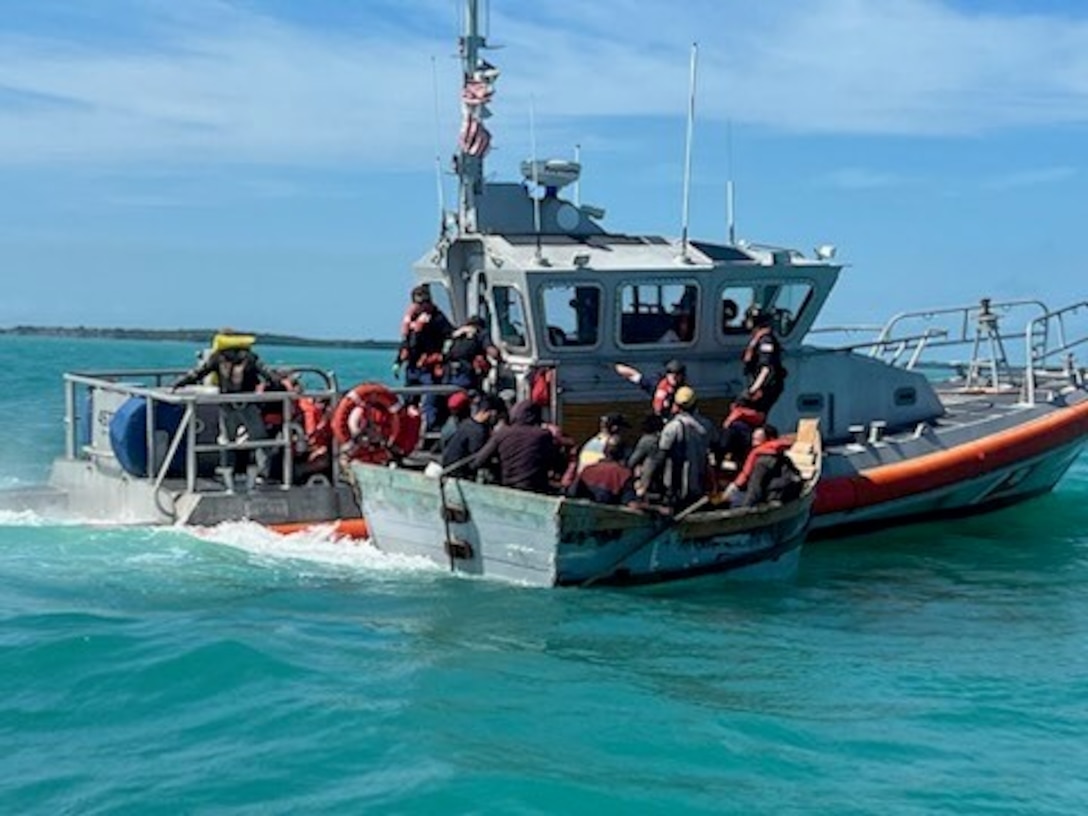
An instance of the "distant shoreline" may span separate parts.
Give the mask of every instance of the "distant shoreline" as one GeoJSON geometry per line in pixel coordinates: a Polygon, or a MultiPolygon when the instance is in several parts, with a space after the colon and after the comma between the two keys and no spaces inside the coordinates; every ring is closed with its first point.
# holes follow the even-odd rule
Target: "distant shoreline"
{"type": "MultiPolygon", "coordinates": [[[[191,329],[160,329],[35,326],[22,325],[8,328],[0,328],[0,336],[47,337],[89,339],[176,341],[207,345],[219,330],[207,328],[191,329]]],[[[327,340],[272,333],[253,332],[261,345],[321,348],[369,349],[395,349],[398,345],[397,341],[368,339],[362,340],[331,339],[327,340]]]]}

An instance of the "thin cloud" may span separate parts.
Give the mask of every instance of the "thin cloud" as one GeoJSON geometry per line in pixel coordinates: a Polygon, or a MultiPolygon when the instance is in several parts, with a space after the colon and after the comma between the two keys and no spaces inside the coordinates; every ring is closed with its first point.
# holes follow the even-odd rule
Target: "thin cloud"
{"type": "Polygon", "coordinates": [[[1027,188],[1064,182],[1078,176],[1077,168],[1066,166],[1056,166],[1022,171],[1010,173],[989,179],[983,184],[983,188],[996,191],[1005,190],[1027,188]]]}
{"type": "MultiPolygon", "coordinates": [[[[813,0],[808,3],[689,0],[682,5],[618,0],[601,7],[562,0],[534,9],[512,0],[493,0],[492,40],[508,47],[493,56],[504,70],[495,105],[496,146],[523,144],[529,99],[576,139],[607,139],[617,118],[684,116],[690,43],[700,38],[699,117],[801,133],[928,135],[976,134],[1011,127],[1050,127],[1088,122],[1088,17],[971,11],[937,0],[813,0]]],[[[0,163],[258,163],[311,166],[323,164],[392,169],[422,167],[434,156],[435,126],[431,55],[439,57],[443,151],[452,147],[457,118],[452,2],[432,0],[411,5],[383,2],[335,6],[351,23],[322,27],[318,19],[277,17],[254,2],[128,0],[124,15],[93,14],[72,0],[70,26],[0,33],[0,163]]]]}

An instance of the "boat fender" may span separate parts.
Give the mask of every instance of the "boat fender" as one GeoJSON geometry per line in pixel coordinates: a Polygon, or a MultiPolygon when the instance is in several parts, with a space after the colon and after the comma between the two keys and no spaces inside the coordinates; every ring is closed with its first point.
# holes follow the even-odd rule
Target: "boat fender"
{"type": "Polygon", "coordinates": [[[383,465],[396,457],[403,456],[412,451],[418,443],[421,435],[421,418],[418,413],[404,404],[397,395],[385,386],[377,383],[361,383],[345,394],[334,411],[331,426],[333,434],[340,443],[346,446],[349,454],[353,459],[383,465]]]}

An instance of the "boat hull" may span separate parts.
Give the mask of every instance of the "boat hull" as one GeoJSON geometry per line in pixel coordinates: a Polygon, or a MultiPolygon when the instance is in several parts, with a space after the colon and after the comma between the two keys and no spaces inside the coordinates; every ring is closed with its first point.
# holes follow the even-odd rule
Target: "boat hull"
{"type": "Polygon", "coordinates": [[[807,529],[811,506],[811,494],[786,506],[775,505],[748,511],[713,511],[675,520],[638,511],[458,480],[432,478],[415,471],[355,463],[353,470],[374,545],[383,551],[426,558],[452,571],[536,586],[632,585],[663,582],[715,574],[788,575],[796,566],[798,554],[807,529]]]}
{"type": "Polygon", "coordinates": [[[102,519],[117,523],[154,525],[185,524],[204,526],[245,519],[264,524],[319,522],[360,516],[352,489],[346,485],[294,485],[285,490],[275,485],[247,490],[228,491],[222,485],[206,479],[199,480],[197,493],[186,491],[184,480],[168,479],[158,486],[150,480],[134,478],[113,467],[86,460],[59,459],[54,464],[50,479],[52,504],[45,509],[81,519],[102,519]]]}
{"type": "Polygon", "coordinates": [[[989,428],[981,421],[969,438],[943,438],[938,430],[899,449],[885,445],[882,462],[873,463],[872,449],[828,451],[824,478],[818,487],[812,526],[814,535],[823,536],[863,532],[896,523],[925,521],[984,512],[1031,498],[1051,491],[1083,449],[1088,435],[1088,400],[1065,406],[1043,406],[1013,423],[1005,419],[1005,427],[989,428]],[[854,462],[866,462],[869,466],[859,466],[854,462]]]}

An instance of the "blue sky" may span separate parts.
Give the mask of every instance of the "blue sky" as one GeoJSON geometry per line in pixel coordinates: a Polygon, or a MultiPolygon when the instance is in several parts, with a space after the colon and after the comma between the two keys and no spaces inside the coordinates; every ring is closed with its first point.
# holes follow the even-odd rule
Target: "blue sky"
{"type": "MultiPolygon", "coordinates": [[[[490,0],[491,59],[503,70],[495,100],[489,175],[509,179],[530,151],[529,110],[535,108],[538,155],[567,156],[582,145],[582,200],[605,207],[613,231],[679,235],[689,49],[700,42],[691,232],[699,238],[723,237],[726,178],[737,181],[739,236],[803,249],[832,242],[848,265],[821,322],[873,322],[901,309],[967,303],[979,297],[1039,297],[1056,303],[1088,297],[1080,240],[1088,222],[1085,145],[1088,134],[1088,4],[1071,0],[762,0],[603,0],[599,2],[490,0]]],[[[436,235],[435,138],[445,159],[453,150],[457,125],[457,0],[5,0],[0,38],[0,323],[173,327],[222,324],[323,337],[393,337],[411,280],[410,268],[436,235]],[[437,66],[439,101],[436,124],[433,66],[437,66]]]]}

